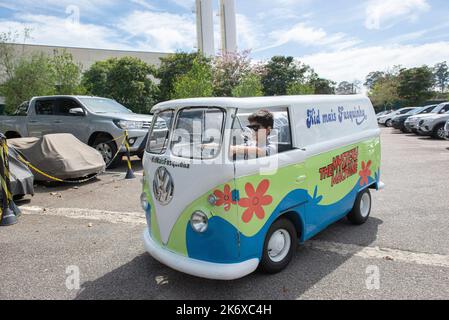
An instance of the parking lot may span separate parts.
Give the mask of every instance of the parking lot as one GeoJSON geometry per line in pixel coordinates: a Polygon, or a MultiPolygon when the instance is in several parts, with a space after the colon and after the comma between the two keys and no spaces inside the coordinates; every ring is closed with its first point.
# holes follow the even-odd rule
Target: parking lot
{"type": "Polygon", "coordinates": [[[137,178],[133,180],[124,180],[125,165],[101,176],[97,181],[78,186],[37,186],[35,197],[19,203],[24,213],[17,225],[0,230],[0,266],[2,273],[0,280],[0,299],[239,299],[449,299],[449,141],[435,140],[410,134],[401,134],[394,129],[384,128],[382,133],[383,163],[382,181],[387,185],[385,191],[373,193],[374,203],[371,219],[362,227],[355,227],[343,220],[332,226],[303,246],[299,246],[294,260],[285,272],[272,276],[256,273],[238,281],[228,282],[211,281],[188,276],[172,270],[157,262],[144,251],[141,236],[146,222],[139,203],[141,186],[142,166],[136,157],[133,162],[137,178]],[[67,272],[72,266],[79,268],[81,285],[80,290],[66,287],[67,272]],[[373,272],[379,275],[379,287],[370,281],[373,272]]]}

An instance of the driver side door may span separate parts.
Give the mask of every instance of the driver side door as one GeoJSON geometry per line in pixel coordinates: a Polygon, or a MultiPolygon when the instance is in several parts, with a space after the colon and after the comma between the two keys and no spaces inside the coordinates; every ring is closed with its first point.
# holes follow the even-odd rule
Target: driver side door
{"type": "Polygon", "coordinates": [[[81,141],[87,144],[90,134],[89,129],[89,125],[87,120],[86,113],[83,115],[75,115],[70,113],[70,109],[80,108],[84,110],[83,106],[73,99],[67,98],[57,100],[54,118],[53,122],[59,133],[68,133],[73,135],[81,141]]]}

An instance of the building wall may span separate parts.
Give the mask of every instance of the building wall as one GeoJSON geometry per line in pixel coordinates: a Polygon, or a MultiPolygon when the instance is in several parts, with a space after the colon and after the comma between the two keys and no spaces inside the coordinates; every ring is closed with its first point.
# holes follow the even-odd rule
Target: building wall
{"type": "Polygon", "coordinates": [[[160,62],[159,58],[167,56],[170,53],[151,52],[129,51],[82,48],[50,46],[40,45],[26,45],[16,44],[15,47],[18,55],[23,54],[28,55],[41,52],[52,56],[55,50],[65,50],[73,55],[74,60],[82,65],[84,71],[88,69],[96,62],[110,58],[119,58],[127,56],[135,57],[155,66],[159,66],[160,62]]]}
{"type": "MultiPolygon", "coordinates": [[[[49,55],[53,55],[55,50],[61,51],[64,50],[72,54],[74,61],[81,64],[83,71],[89,69],[95,62],[105,60],[111,58],[119,58],[127,56],[138,58],[147,63],[158,67],[160,66],[160,62],[159,58],[169,55],[169,53],[151,52],[127,51],[86,48],[63,47],[39,45],[31,45],[13,44],[16,50],[17,56],[25,55],[26,56],[35,53],[43,53],[49,55]]],[[[4,104],[4,98],[0,96],[0,114],[3,114],[4,104]]],[[[5,80],[0,74],[0,83],[5,80]]]]}

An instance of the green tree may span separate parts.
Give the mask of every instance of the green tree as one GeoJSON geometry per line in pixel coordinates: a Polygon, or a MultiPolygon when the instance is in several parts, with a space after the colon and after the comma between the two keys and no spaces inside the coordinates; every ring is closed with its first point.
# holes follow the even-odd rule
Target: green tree
{"type": "Polygon", "coordinates": [[[354,94],[354,91],[353,84],[347,81],[343,81],[339,83],[336,89],[337,94],[342,95],[349,95],[354,94]]]}
{"type": "Polygon", "coordinates": [[[249,52],[246,51],[241,53],[224,53],[217,56],[213,61],[212,73],[213,79],[214,95],[220,97],[233,96],[233,89],[237,87],[240,83],[251,71],[251,61],[249,58],[249,52]]]}
{"type": "Polygon", "coordinates": [[[51,59],[47,56],[43,54],[35,54],[27,58],[24,57],[19,59],[15,64],[13,73],[4,83],[1,88],[1,94],[5,97],[6,103],[6,111],[9,113],[15,110],[19,104],[30,99],[34,96],[38,96],[51,95],[55,94],[55,88],[54,73],[51,59]]]}
{"type": "Polygon", "coordinates": [[[335,89],[336,83],[330,80],[322,78],[315,76],[316,77],[312,77],[309,81],[310,85],[314,87],[314,93],[317,94],[335,94],[335,89]]]}
{"type": "Polygon", "coordinates": [[[108,75],[113,66],[114,62],[111,58],[110,60],[100,61],[96,62],[91,66],[89,70],[85,71],[82,78],[82,82],[83,86],[87,92],[96,95],[103,97],[110,97],[110,91],[108,87],[108,75]]]}
{"type": "Polygon", "coordinates": [[[439,63],[435,65],[434,70],[434,74],[436,85],[443,94],[449,82],[449,68],[446,61],[445,62],[439,63]]]}
{"type": "Polygon", "coordinates": [[[376,84],[378,82],[386,78],[387,74],[385,72],[381,71],[376,71],[369,73],[364,84],[368,89],[369,90],[371,90],[376,84]]]}
{"type": "Polygon", "coordinates": [[[275,56],[265,65],[265,71],[262,77],[262,84],[264,88],[264,94],[268,96],[281,95],[286,95],[288,86],[292,83],[299,82],[303,82],[311,68],[297,61],[293,57],[275,56]]]}
{"type": "Polygon", "coordinates": [[[85,93],[81,85],[82,65],[74,62],[71,54],[64,50],[61,52],[55,49],[54,54],[52,61],[52,65],[54,74],[54,78],[56,87],[55,93],[61,95],[67,95],[80,94],[85,93]]]}
{"type": "Polygon", "coordinates": [[[133,57],[125,57],[118,59],[116,58],[101,62],[96,63],[83,75],[83,83],[88,93],[94,95],[112,98],[137,113],[148,113],[156,102],[159,91],[157,86],[154,81],[155,69],[141,60],[133,57]]]}
{"type": "Polygon", "coordinates": [[[422,67],[407,69],[402,69],[399,74],[399,79],[398,92],[399,96],[405,100],[407,104],[412,105],[418,105],[426,101],[431,98],[435,94],[431,91],[434,85],[434,76],[432,70],[427,66],[422,66],[422,67]]]}
{"type": "Polygon", "coordinates": [[[263,96],[263,89],[260,76],[255,73],[250,73],[244,77],[240,82],[232,91],[232,96],[237,97],[252,97],[263,96]]]}
{"type": "Polygon", "coordinates": [[[393,77],[379,81],[377,81],[372,88],[369,96],[372,102],[375,107],[391,108],[398,103],[401,99],[398,93],[399,82],[398,78],[393,77]]]}
{"type": "Polygon", "coordinates": [[[178,52],[167,56],[160,59],[161,63],[156,75],[160,80],[160,93],[158,99],[160,101],[165,101],[169,100],[173,98],[174,84],[178,77],[186,74],[191,70],[195,60],[198,59],[204,62],[208,60],[197,53],[190,53],[178,52]]]}
{"type": "Polygon", "coordinates": [[[309,83],[306,83],[297,82],[293,83],[289,83],[287,90],[287,95],[311,95],[315,94],[315,87],[309,83]]]}
{"type": "Polygon", "coordinates": [[[199,59],[195,59],[192,66],[191,70],[187,74],[179,76],[174,83],[172,98],[179,99],[185,98],[204,97],[209,97],[213,95],[212,74],[211,68],[209,64],[204,62],[199,59]]]}

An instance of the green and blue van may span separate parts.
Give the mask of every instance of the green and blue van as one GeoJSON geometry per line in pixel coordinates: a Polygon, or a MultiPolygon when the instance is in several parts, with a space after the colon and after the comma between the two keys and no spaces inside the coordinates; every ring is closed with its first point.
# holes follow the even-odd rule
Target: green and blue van
{"type": "Polygon", "coordinates": [[[310,96],[240,98],[202,98],[170,101],[156,105],[153,109],[155,115],[144,156],[144,175],[141,202],[146,215],[148,227],[144,232],[145,248],[155,259],[176,270],[199,277],[224,280],[238,279],[260,269],[269,273],[276,273],[286,268],[295,253],[297,245],[305,242],[335,222],[345,217],[357,225],[365,223],[370,216],[372,202],[371,191],[384,189],[380,179],[381,167],[381,150],[380,133],[374,109],[369,99],[363,96],[310,96]],[[277,148],[277,153],[265,157],[246,155],[237,157],[230,148],[244,142],[248,139],[248,116],[261,109],[270,111],[274,117],[274,128],[270,137],[277,148]],[[166,133],[162,136],[156,125],[165,121],[166,133]]]}

